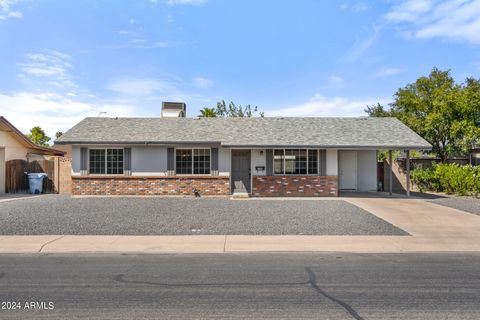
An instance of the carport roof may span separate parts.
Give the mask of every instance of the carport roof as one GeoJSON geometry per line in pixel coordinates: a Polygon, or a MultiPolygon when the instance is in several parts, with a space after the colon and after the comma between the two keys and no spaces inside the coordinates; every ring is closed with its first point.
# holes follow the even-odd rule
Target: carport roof
{"type": "Polygon", "coordinates": [[[396,118],[371,118],[363,117],[353,118],[311,117],[219,118],[115,118],[98,117],[94,118],[86,118],[65,133],[54,142],[58,144],[161,144],[167,145],[190,144],[217,144],[227,147],[307,147],[330,148],[401,149],[430,149],[431,145],[396,118]]]}

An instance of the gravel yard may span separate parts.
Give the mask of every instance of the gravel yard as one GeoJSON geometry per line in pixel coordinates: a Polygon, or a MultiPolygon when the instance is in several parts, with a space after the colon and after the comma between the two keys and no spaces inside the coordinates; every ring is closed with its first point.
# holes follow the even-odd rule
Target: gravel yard
{"type": "Polygon", "coordinates": [[[435,199],[430,201],[437,204],[457,209],[478,215],[480,215],[480,199],[471,197],[446,197],[442,198],[435,199]]]}
{"type": "Polygon", "coordinates": [[[404,231],[356,206],[341,200],[232,200],[216,198],[107,198],[75,198],[59,195],[49,195],[35,198],[0,203],[0,235],[61,235],[65,234],[76,235],[182,235],[199,234],[212,235],[216,234],[245,235],[408,235],[404,231]]]}

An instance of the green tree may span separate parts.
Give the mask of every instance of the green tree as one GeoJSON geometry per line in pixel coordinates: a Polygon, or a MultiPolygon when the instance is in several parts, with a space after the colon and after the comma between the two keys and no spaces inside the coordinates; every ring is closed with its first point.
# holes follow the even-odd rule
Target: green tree
{"type": "Polygon", "coordinates": [[[51,138],[46,135],[44,131],[44,130],[40,128],[42,127],[36,126],[30,130],[30,133],[26,135],[33,143],[40,146],[47,147],[49,146],[47,142],[51,140],[51,138]]]}
{"type": "Polygon", "coordinates": [[[199,117],[217,117],[217,115],[214,108],[212,108],[204,107],[204,108],[200,110],[201,115],[200,113],[199,117]]]}
{"type": "Polygon", "coordinates": [[[432,150],[444,163],[447,158],[467,152],[473,144],[479,141],[480,135],[480,81],[469,77],[465,83],[457,84],[451,75],[449,70],[443,71],[434,68],[428,76],[421,77],[396,92],[394,96],[395,100],[390,106],[390,110],[385,110],[378,105],[365,110],[370,116],[383,116],[389,114],[396,117],[415,131],[432,145],[432,150]]]}
{"type": "Polygon", "coordinates": [[[58,130],[55,134],[56,139],[57,139],[63,135],[63,132],[59,131],[58,130]]]}
{"type": "Polygon", "coordinates": [[[250,105],[243,106],[237,105],[232,101],[227,106],[224,100],[217,102],[217,105],[215,109],[215,114],[219,117],[250,117],[257,116],[264,117],[264,112],[259,112],[257,106],[253,107],[250,105]]]}
{"type": "Polygon", "coordinates": [[[388,117],[392,116],[391,112],[389,110],[385,110],[385,107],[383,106],[379,103],[376,104],[378,105],[372,106],[367,106],[365,110],[364,111],[371,117],[388,117]]]}

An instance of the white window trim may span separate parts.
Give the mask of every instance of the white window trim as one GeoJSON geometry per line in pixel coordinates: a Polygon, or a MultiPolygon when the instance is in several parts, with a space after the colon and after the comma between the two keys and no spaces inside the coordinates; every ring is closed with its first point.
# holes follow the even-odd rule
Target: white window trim
{"type": "Polygon", "coordinates": [[[276,176],[318,176],[320,172],[320,150],[324,150],[325,149],[305,148],[273,148],[272,151],[272,167],[273,175],[276,176]],[[285,150],[305,150],[307,151],[306,170],[307,174],[295,174],[285,173],[285,150]],[[317,173],[307,173],[309,172],[309,168],[308,153],[309,150],[316,150],[317,156],[317,173]],[[275,150],[283,150],[282,173],[275,173],[275,169],[274,165],[275,161],[275,150]]]}
{"type": "Polygon", "coordinates": [[[212,169],[211,168],[212,157],[211,156],[211,148],[209,147],[195,147],[191,148],[174,148],[174,172],[176,176],[192,176],[190,175],[199,176],[211,176],[212,169]],[[192,152],[192,170],[190,174],[177,174],[176,159],[176,154],[177,150],[191,150],[192,152]],[[208,174],[195,174],[194,171],[194,150],[206,150],[208,149],[209,151],[209,160],[210,158],[209,165],[209,169],[210,173],[208,174]]]}
{"type": "Polygon", "coordinates": [[[101,176],[105,175],[112,176],[124,176],[125,174],[125,156],[124,158],[125,152],[125,148],[123,147],[91,147],[93,148],[88,148],[88,154],[87,169],[88,175],[93,176],[101,176]],[[107,173],[107,149],[119,149],[123,150],[123,156],[122,167],[123,173],[119,174],[120,173],[112,174],[107,173]],[[104,150],[105,152],[105,172],[100,174],[96,173],[92,174],[91,172],[90,174],[90,150],[104,150]]]}

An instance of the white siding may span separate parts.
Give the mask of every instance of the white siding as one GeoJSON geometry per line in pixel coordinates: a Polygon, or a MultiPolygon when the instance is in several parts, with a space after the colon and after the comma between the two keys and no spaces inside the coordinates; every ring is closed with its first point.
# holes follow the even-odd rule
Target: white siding
{"type": "Polygon", "coordinates": [[[328,175],[337,176],[338,174],[338,150],[336,149],[326,149],[326,174],[328,175]]]}
{"type": "Polygon", "coordinates": [[[358,150],[357,153],[357,191],[377,191],[377,156],[375,150],[358,150]]]}
{"type": "Polygon", "coordinates": [[[266,151],[265,149],[252,149],[251,152],[251,169],[252,175],[259,176],[265,175],[266,173],[266,151]],[[258,166],[264,166],[265,170],[261,171],[256,171],[256,169],[254,169],[258,166]]]}
{"type": "Polygon", "coordinates": [[[151,146],[146,146],[144,147],[132,147],[131,158],[132,171],[132,175],[166,175],[167,167],[167,147],[151,146]]]}
{"type": "MultiPolygon", "coordinates": [[[[141,146],[137,147],[131,147],[132,151],[131,156],[131,163],[132,175],[137,176],[143,176],[147,175],[160,176],[166,175],[167,167],[167,147],[153,146],[141,146]]],[[[219,148],[219,174],[223,176],[229,176],[231,163],[230,155],[230,149],[223,148],[219,148]]],[[[72,175],[80,175],[80,146],[72,146],[72,175]]]]}
{"type": "Polygon", "coordinates": [[[230,175],[231,165],[231,150],[229,149],[223,148],[219,148],[219,164],[218,162],[219,168],[219,175],[222,176],[228,176],[230,175]]]}
{"type": "Polygon", "coordinates": [[[72,155],[71,153],[72,159],[72,175],[80,175],[80,147],[78,146],[72,146],[72,155]]]}

